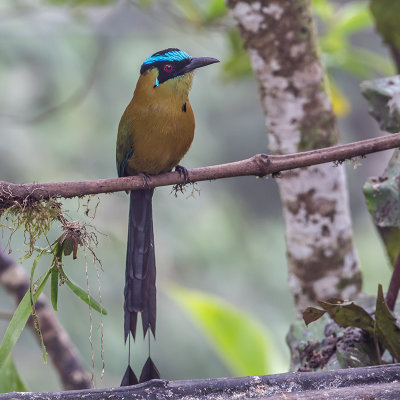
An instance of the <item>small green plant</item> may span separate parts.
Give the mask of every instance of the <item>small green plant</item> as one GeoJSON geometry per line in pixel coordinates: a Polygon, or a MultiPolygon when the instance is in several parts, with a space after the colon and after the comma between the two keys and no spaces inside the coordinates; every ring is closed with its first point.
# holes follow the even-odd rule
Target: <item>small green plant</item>
{"type": "MultiPolygon", "coordinates": [[[[13,364],[11,352],[22,332],[30,316],[32,316],[34,325],[41,341],[43,360],[47,363],[47,355],[40,328],[35,306],[37,300],[50,278],[50,289],[52,306],[57,312],[58,304],[58,295],[59,287],[65,284],[72,292],[92,309],[104,315],[108,315],[106,309],[85,290],[68,277],[63,264],[63,257],[71,255],[76,259],[79,246],[89,250],[92,254],[95,261],[100,263],[94,252],[94,248],[97,244],[97,234],[90,229],[90,225],[67,220],[62,211],[61,203],[53,199],[31,202],[26,200],[21,204],[15,203],[2,210],[1,216],[4,221],[0,226],[11,231],[9,243],[14,232],[19,229],[24,228],[25,240],[28,247],[24,258],[31,256],[36,252],[30,275],[30,287],[16,309],[0,344],[0,376],[9,376],[16,388],[22,388],[22,384],[13,364]],[[53,243],[49,243],[47,235],[54,221],[61,223],[62,235],[53,243]],[[45,254],[51,258],[50,267],[36,279],[35,274],[40,261],[45,254]],[[37,248],[36,243],[42,236],[49,244],[44,248],[37,248]]],[[[0,379],[0,389],[3,384],[0,379]]]]}
{"type": "MultiPolygon", "coordinates": [[[[355,343],[347,348],[349,353],[346,358],[342,355],[338,357],[339,365],[343,368],[350,366],[355,366],[380,364],[384,363],[383,353],[387,350],[394,360],[400,360],[400,328],[397,323],[395,318],[389,309],[385,301],[383,293],[382,285],[379,284],[375,307],[372,311],[369,307],[363,307],[352,302],[343,301],[338,299],[332,299],[325,301],[319,301],[320,308],[312,307],[308,307],[303,314],[303,318],[306,325],[318,320],[326,314],[328,314],[331,320],[325,320],[325,330],[332,320],[340,327],[345,329],[350,328],[355,328],[361,330],[364,334],[358,339],[358,343],[363,342],[363,351],[355,343]],[[353,359],[353,365],[348,365],[348,360],[353,359]]],[[[335,346],[340,337],[343,337],[343,331],[339,334],[336,329],[334,336],[337,340],[335,346]]],[[[305,349],[299,347],[300,353],[305,349]]],[[[331,356],[337,350],[333,349],[331,356]]],[[[302,360],[303,363],[311,360],[302,360]]],[[[355,333],[353,329],[352,333],[353,337],[355,333]]],[[[316,367],[322,367],[319,363],[316,367]]],[[[326,363],[330,360],[328,356],[326,363]]]]}
{"type": "Polygon", "coordinates": [[[62,206],[58,199],[52,198],[45,200],[33,200],[28,196],[22,201],[14,201],[10,204],[5,193],[0,196],[0,229],[7,229],[11,232],[9,240],[9,251],[11,251],[11,239],[14,233],[19,229],[23,229],[24,236],[27,247],[24,258],[29,258],[34,252],[36,243],[39,238],[46,236],[54,222],[58,221],[62,214],[62,206]]]}

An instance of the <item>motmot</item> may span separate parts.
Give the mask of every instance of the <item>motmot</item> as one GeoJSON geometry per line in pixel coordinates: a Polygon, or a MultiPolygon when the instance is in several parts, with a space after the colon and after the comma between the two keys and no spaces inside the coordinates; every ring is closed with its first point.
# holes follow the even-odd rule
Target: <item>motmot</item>
{"type": "MultiPolygon", "coordinates": [[[[116,148],[116,163],[119,177],[141,174],[144,181],[144,188],[130,191],[130,199],[124,296],[124,331],[125,343],[130,333],[135,340],[138,313],[141,313],[143,331],[144,337],[149,329],[155,337],[156,325],[156,271],[152,211],[153,188],[146,188],[149,176],[171,171],[174,167],[184,178],[184,182],[188,184],[188,174],[186,169],[178,164],[191,146],[194,137],[195,121],[193,112],[188,96],[192,86],[194,70],[204,66],[219,62],[219,60],[209,57],[191,57],[185,52],[176,48],[170,48],[157,52],[145,59],[140,68],[140,75],[131,101],[123,114],[119,124],[116,148]]],[[[139,381],[147,380],[158,376],[158,372],[149,356],[139,381]]],[[[134,384],[137,380],[129,364],[121,385],[134,384]]]]}

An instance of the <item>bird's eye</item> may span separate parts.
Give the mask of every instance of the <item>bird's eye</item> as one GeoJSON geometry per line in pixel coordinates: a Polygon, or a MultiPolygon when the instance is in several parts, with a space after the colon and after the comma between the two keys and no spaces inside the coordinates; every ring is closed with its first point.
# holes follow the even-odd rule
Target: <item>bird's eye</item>
{"type": "Polygon", "coordinates": [[[164,66],[164,70],[167,72],[171,72],[173,68],[172,65],[168,64],[164,66]]]}

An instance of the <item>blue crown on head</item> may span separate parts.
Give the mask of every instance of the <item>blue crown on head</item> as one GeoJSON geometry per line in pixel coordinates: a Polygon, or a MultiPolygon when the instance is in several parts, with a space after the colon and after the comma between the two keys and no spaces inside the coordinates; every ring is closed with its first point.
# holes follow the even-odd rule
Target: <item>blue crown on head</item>
{"type": "Polygon", "coordinates": [[[217,59],[208,57],[192,57],[182,50],[175,48],[169,48],[155,53],[146,59],[143,63],[140,70],[141,76],[151,70],[156,69],[159,75],[155,78],[154,86],[152,87],[156,88],[164,82],[184,75],[198,68],[214,63],[219,62],[217,59]]]}
{"type": "Polygon", "coordinates": [[[149,57],[144,61],[142,65],[147,65],[152,64],[156,62],[171,61],[169,62],[188,60],[190,59],[190,56],[185,52],[176,48],[169,48],[162,51],[156,53],[149,57]]]}

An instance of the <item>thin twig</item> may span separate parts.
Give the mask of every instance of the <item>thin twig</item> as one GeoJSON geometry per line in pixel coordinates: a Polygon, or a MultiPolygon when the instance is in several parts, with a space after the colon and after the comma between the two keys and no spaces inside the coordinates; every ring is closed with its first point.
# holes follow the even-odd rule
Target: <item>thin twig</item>
{"type": "Polygon", "coordinates": [[[103,306],[101,290],[100,275],[100,273],[99,268],[96,262],[96,257],[93,256],[93,264],[95,268],[97,277],[98,293],[99,297],[100,309],[100,336],[101,354],[102,368],[100,376],[100,380],[102,380],[104,376],[105,370],[104,344],[104,334],[103,313],[103,306]]]}
{"type": "MultiPolygon", "coordinates": [[[[230,163],[194,169],[188,171],[189,182],[194,182],[241,176],[264,176],[272,174],[276,176],[278,172],[335,161],[339,163],[351,158],[377,152],[400,147],[400,133],[376,138],[299,153],[277,156],[262,154],[258,154],[248,159],[230,163]]],[[[103,193],[142,189],[145,185],[149,188],[184,183],[184,177],[177,172],[171,172],[149,177],[146,184],[140,176],[69,182],[56,182],[25,184],[16,184],[0,181],[0,210],[12,205],[16,202],[20,203],[28,198],[33,201],[55,197],[72,198],[72,197],[103,193]]]]}
{"type": "Polygon", "coordinates": [[[94,387],[94,373],[95,369],[94,350],[92,337],[93,329],[93,320],[91,304],[91,299],[89,282],[88,269],[88,264],[87,259],[86,248],[84,248],[85,268],[86,279],[87,289],[88,300],[89,320],[90,324],[89,331],[89,340],[91,352],[91,359],[92,365],[91,372],[91,380],[94,387]]]}

